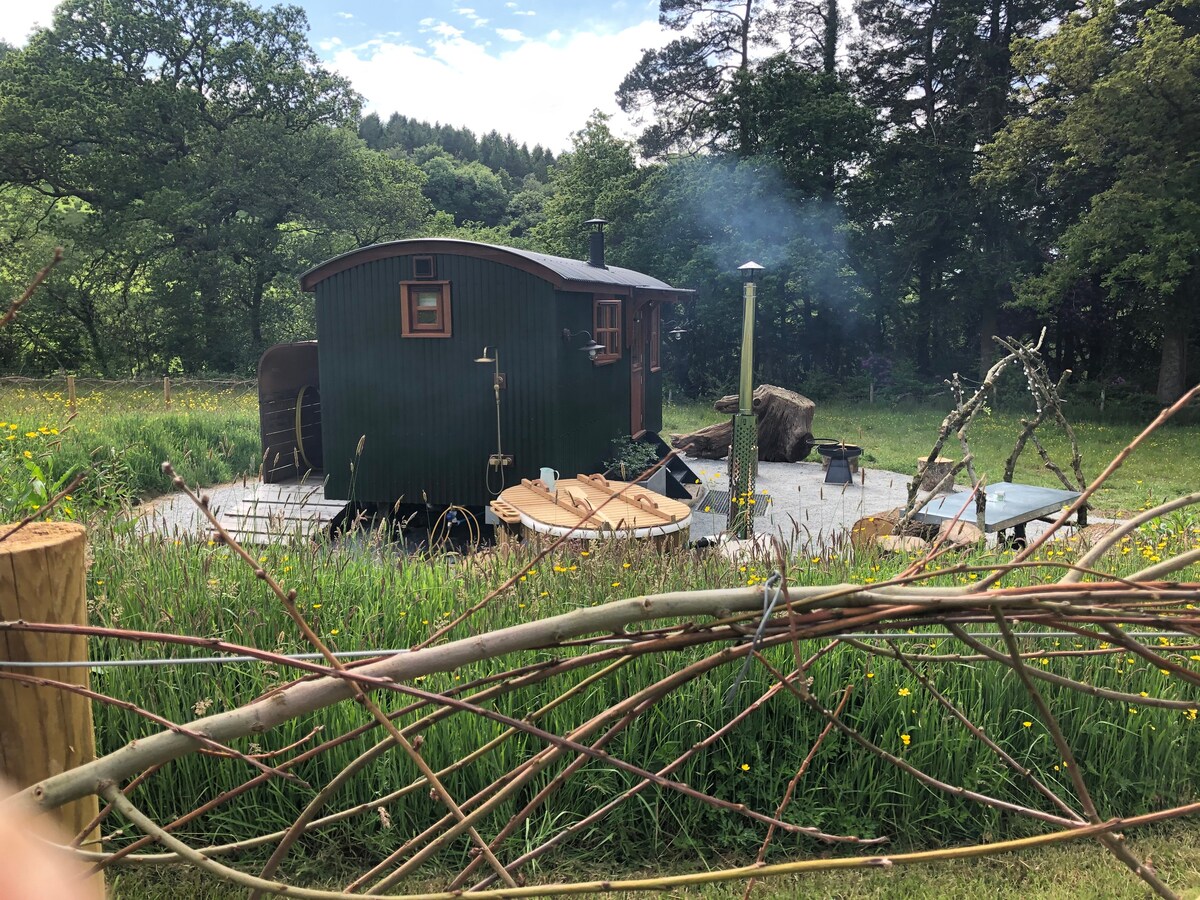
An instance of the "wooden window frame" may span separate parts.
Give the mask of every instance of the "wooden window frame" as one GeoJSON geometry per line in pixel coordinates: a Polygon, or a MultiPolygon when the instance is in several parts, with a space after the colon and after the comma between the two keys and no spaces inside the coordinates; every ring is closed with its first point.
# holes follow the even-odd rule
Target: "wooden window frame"
{"type": "Polygon", "coordinates": [[[402,338],[450,338],[452,334],[450,281],[404,281],[400,283],[401,294],[402,338]],[[437,320],[435,324],[418,324],[416,315],[415,300],[417,294],[429,292],[436,289],[438,293],[437,320]]]}
{"type": "Polygon", "coordinates": [[[652,302],[650,306],[649,339],[649,352],[648,359],[650,372],[657,372],[661,370],[661,302],[652,302]]]}
{"type": "Polygon", "coordinates": [[[412,270],[414,279],[424,281],[436,280],[437,276],[436,262],[434,256],[430,255],[418,255],[413,257],[412,270]],[[424,272],[420,271],[424,266],[424,272]]]}
{"type": "Polygon", "coordinates": [[[592,336],[596,343],[604,345],[605,350],[597,352],[593,362],[596,366],[609,365],[621,359],[622,355],[623,320],[623,306],[621,298],[607,297],[596,297],[593,304],[593,325],[592,336]]]}

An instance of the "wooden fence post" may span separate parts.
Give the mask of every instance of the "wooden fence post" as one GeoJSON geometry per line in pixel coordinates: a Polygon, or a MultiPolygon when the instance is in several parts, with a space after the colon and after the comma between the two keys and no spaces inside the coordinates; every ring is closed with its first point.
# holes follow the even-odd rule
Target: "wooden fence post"
{"type": "MultiPolygon", "coordinates": [[[[32,523],[16,531],[12,525],[0,525],[0,620],[86,625],[85,528],[73,522],[32,523]]],[[[96,758],[91,703],[88,698],[47,686],[36,686],[0,678],[0,775],[22,788],[96,758]]],[[[86,661],[88,640],[83,636],[0,631],[0,661],[86,661]]],[[[98,798],[94,796],[66,805],[55,812],[59,827],[70,838],[80,833],[98,814],[98,798]]],[[[88,686],[90,673],[86,666],[8,668],[20,674],[88,686]]],[[[103,896],[103,878],[96,878],[96,896],[103,896]]],[[[84,842],[99,841],[98,827],[84,842]]]]}
{"type": "Polygon", "coordinates": [[[163,376],[163,394],[166,407],[171,407],[171,388],[169,376],[163,376]]]}
{"type": "Polygon", "coordinates": [[[72,373],[67,376],[68,404],[68,410],[70,415],[75,415],[77,410],[76,403],[76,392],[75,377],[72,373]]]}

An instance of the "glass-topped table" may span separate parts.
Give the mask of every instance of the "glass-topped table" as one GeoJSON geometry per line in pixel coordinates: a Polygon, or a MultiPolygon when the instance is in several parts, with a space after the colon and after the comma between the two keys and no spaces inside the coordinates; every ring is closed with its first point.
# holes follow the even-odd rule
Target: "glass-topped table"
{"type": "MultiPolygon", "coordinates": [[[[1040,487],[1018,483],[1001,482],[986,486],[985,532],[1002,532],[1010,528],[1014,529],[1014,538],[1021,542],[1025,537],[1025,524],[1052,514],[1056,515],[1082,495],[1077,491],[1040,487]]],[[[975,523],[977,519],[976,504],[968,491],[957,491],[933,500],[913,516],[914,521],[936,526],[957,518],[961,522],[975,523]]]]}

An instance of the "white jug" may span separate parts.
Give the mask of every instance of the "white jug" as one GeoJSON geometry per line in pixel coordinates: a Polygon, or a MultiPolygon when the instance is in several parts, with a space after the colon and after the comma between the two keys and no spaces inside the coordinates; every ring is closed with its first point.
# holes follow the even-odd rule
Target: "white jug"
{"type": "Polygon", "coordinates": [[[547,490],[553,492],[556,488],[556,480],[561,477],[558,471],[552,468],[546,467],[541,467],[540,472],[540,479],[544,484],[547,490]]]}

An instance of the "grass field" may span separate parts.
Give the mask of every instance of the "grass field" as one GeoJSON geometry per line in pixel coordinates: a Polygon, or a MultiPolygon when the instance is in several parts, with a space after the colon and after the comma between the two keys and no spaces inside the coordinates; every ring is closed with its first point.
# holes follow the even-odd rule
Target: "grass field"
{"type": "MultiPolygon", "coordinates": [[[[157,386],[93,392],[67,423],[63,396],[51,387],[0,385],[0,421],[15,438],[0,445],[11,467],[35,460],[57,473],[99,458],[103,478],[75,513],[164,489],[157,462],[169,456],[191,482],[221,482],[258,468],[256,404],[246,388],[177,390],[168,411],[157,386]]],[[[524,551],[468,559],[404,557],[370,541],[338,548],[295,542],[260,550],[259,564],[297,591],[302,610],[333,646],[346,650],[412,646],[528,561],[524,551]]],[[[87,580],[94,623],[215,637],[283,652],[308,649],[260,581],[224,547],[205,541],[132,536],[115,516],[90,517],[93,561],[87,580]]],[[[892,838],[891,852],[1027,834],[1024,822],[932,790],[835,737],[822,746],[797,792],[788,816],[830,831],[892,838]]],[[[1164,710],[1048,689],[1104,814],[1132,814],[1200,797],[1200,724],[1192,710],[1164,710]]],[[[900,665],[841,646],[813,669],[813,691],[827,699],[856,684],[845,718],[866,736],[944,781],[1036,806],[1043,801],[958,726],[900,665]]],[[[663,557],[641,545],[616,542],[591,548],[569,547],[543,562],[451,637],[644,593],[759,583],[767,570],[682,551],[663,557]]],[[[639,872],[665,858],[683,870],[751,861],[763,832],[738,818],[653,790],[622,807],[532,873],[536,879],[639,872]]],[[[998,860],[780,881],[757,896],[965,896],[978,890],[990,896],[1141,896],[1141,886],[1096,848],[1081,846],[998,860]]],[[[687,763],[677,777],[716,796],[771,811],[819,729],[814,717],[784,693],[763,707],[738,730],[687,763]]],[[[273,666],[241,664],[96,668],[92,687],[179,721],[241,705],[291,677],[273,666]]],[[[991,665],[928,662],[920,666],[1010,753],[1054,787],[1069,790],[1058,754],[1019,682],[991,665]]],[[[721,701],[736,672],[725,665],[679,689],[634,721],[608,748],[617,755],[662,765],[722,725],[731,713],[721,701]]],[[[560,733],[708,652],[698,649],[660,658],[637,658],[555,710],[539,711],[548,699],[581,682],[588,669],[494,700],[494,708],[560,733]]],[[[929,449],[944,410],[824,405],[817,409],[816,430],[865,445],[874,466],[908,473],[929,449]]],[[[1127,510],[1195,488],[1196,426],[1184,425],[1154,435],[1103,496],[1101,511],[1127,510]]],[[[375,815],[333,824],[303,841],[303,857],[354,865],[394,847],[396,835],[420,830],[441,811],[419,790],[389,803],[392,832],[375,815]]],[[[1045,670],[1134,695],[1190,699],[1195,689],[1124,653],[1074,658],[1055,655],[1074,646],[1068,637],[1028,637],[1045,670]]],[[[131,796],[161,822],[247,780],[241,763],[194,755],[172,763],[131,796]]],[[[179,832],[197,844],[235,840],[288,825],[312,791],[278,779],[179,832]]],[[[631,783],[629,777],[595,765],[579,771],[506,847],[506,853],[543,839],[631,783]]],[[[1118,575],[1147,559],[1200,545],[1200,520],[1184,514],[1141,530],[1111,562],[1118,575]]],[[[792,580],[809,584],[881,581],[896,573],[907,560],[826,556],[793,560],[792,580]]],[[[498,735],[494,722],[457,714],[427,729],[423,751],[436,767],[498,735]]],[[[359,707],[344,703],[236,745],[241,751],[271,751],[306,738],[317,725],[333,736],[366,721],[359,707]]],[[[519,734],[446,779],[453,794],[469,798],[533,752],[536,742],[519,734]]],[[[415,772],[393,752],[339,792],[330,810],[373,802],[412,783],[415,772]]],[[[1176,885],[1197,884],[1196,826],[1187,824],[1143,838],[1176,885]]],[[[121,875],[114,897],[233,896],[193,885],[190,874],[158,875],[121,875]]],[[[1019,424],[1015,413],[980,420],[972,442],[983,472],[999,471],[1019,424]]],[[[1140,429],[1136,424],[1079,424],[1089,476],[1140,429]]],[[[102,753],[157,729],[129,712],[97,705],[97,731],[102,753]]],[[[304,764],[301,776],[323,785],[376,737],[371,733],[304,764]]],[[[94,660],[190,655],[182,649],[94,640],[94,660]]],[[[669,409],[666,430],[685,431],[715,418],[701,403],[669,409]]],[[[472,666],[422,683],[442,691],[496,672],[494,664],[472,666]]],[[[925,632],[899,636],[913,653],[937,656],[949,647],[943,635],[925,632]]],[[[1158,649],[1185,664],[1200,660],[1200,645],[1180,637],[1165,637],[1158,649]]],[[[780,840],[770,860],[825,852],[818,844],[780,840]]],[[[772,680],[756,667],[737,698],[743,704],[758,696],[772,680]]],[[[676,897],[740,897],[740,886],[681,890],[676,897]]],[[[1013,573],[1005,584],[1033,583],[1055,577],[1053,570],[1013,573]]],[[[1059,546],[1039,557],[1048,566],[1072,560],[1074,551],[1059,546]]],[[[512,810],[503,806],[482,829],[495,831],[512,810]]],[[[1021,479],[1052,484],[1036,467],[1021,470],[1021,479]]],[[[337,865],[315,862],[305,870],[315,879],[337,865]]],[[[459,844],[441,863],[453,867],[464,848],[459,844]]],[[[967,583],[970,574],[941,576],[941,583],[967,583]]],[[[773,661],[788,666],[790,652],[777,648],[773,661]]],[[[528,789],[533,792],[557,772],[552,768],[528,789]]],[[[982,552],[968,560],[986,564],[996,558],[982,552]]]]}

